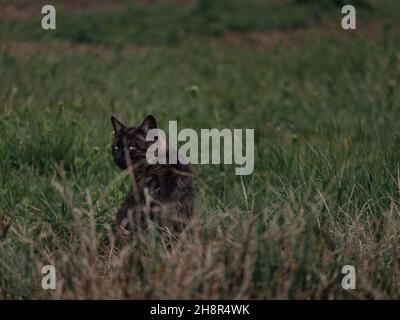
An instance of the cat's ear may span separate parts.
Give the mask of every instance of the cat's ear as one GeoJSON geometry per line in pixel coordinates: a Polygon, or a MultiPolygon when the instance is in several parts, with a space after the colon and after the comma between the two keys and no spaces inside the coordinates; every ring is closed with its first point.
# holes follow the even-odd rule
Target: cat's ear
{"type": "Polygon", "coordinates": [[[120,122],[120,121],[115,118],[116,117],[111,116],[111,122],[113,126],[115,134],[116,133],[117,133],[122,130],[121,129],[125,128],[125,125],[120,122]]]}
{"type": "Polygon", "coordinates": [[[155,118],[151,115],[150,115],[145,118],[140,127],[142,131],[143,131],[146,135],[149,130],[157,128],[157,123],[155,118]]]}

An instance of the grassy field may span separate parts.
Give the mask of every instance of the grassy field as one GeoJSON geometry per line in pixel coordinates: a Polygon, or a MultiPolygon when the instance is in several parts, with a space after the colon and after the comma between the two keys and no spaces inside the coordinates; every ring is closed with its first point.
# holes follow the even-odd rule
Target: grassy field
{"type": "Polygon", "coordinates": [[[11,2],[2,0],[0,16],[0,236],[2,231],[1,221],[14,220],[0,244],[0,299],[167,298],[343,299],[400,298],[400,115],[399,108],[400,62],[399,1],[369,1],[372,7],[360,6],[357,31],[342,31],[340,8],[323,1],[296,3],[292,1],[192,1],[138,4],[123,1],[105,9],[93,7],[71,8],[62,1],[58,10],[56,31],[45,31],[40,28],[41,15],[34,5],[11,9],[11,2]],[[171,246],[154,231],[134,234],[131,244],[110,257],[104,245],[119,205],[129,187],[129,177],[120,172],[113,163],[109,148],[113,136],[109,118],[113,113],[133,126],[148,114],[153,114],[166,131],[169,120],[178,120],[178,128],[255,128],[255,170],[252,176],[234,176],[234,166],[194,165],[196,195],[195,216],[188,231],[171,246]],[[48,291],[41,289],[41,267],[48,263],[57,268],[57,289],[48,291]],[[342,266],[355,265],[357,273],[357,290],[346,291],[341,288],[342,266]]]}

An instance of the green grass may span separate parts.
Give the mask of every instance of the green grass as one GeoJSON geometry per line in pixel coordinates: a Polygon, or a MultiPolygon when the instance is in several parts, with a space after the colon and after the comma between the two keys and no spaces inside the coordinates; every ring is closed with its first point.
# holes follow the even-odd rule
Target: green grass
{"type": "MultiPolygon", "coordinates": [[[[125,11],[119,16],[92,13],[66,14],[66,20],[58,25],[57,33],[48,37],[43,32],[8,34],[5,26],[23,31],[31,22],[2,22],[2,38],[44,42],[65,41],[114,45],[107,54],[75,52],[16,55],[4,49],[0,53],[0,214],[16,219],[5,239],[0,242],[0,298],[13,298],[399,298],[399,219],[400,134],[399,127],[400,43],[398,34],[380,19],[382,27],[374,37],[356,32],[345,38],[342,32],[306,36],[302,39],[269,47],[236,46],[211,36],[215,33],[200,27],[196,37],[174,42],[166,41],[179,28],[190,24],[157,20],[171,12],[184,19],[197,8],[160,5],[154,12],[145,6],[139,10],[140,23],[131,23],[125,11]],[[102,244],[130,182],[113,164],[109,148],[112,137],[111,113],[134,125],[149,113],[155,115],[163,129],[167,129],[169,120],[178,120],[179,128],[255,128],[255,170],[253,175],[241,178],[234,175],[234,166],[194,166],[196,197],[195,217],[187,233],[169,250],[155,232],[135,234],[130,245],[110,259],[102,244]],[[41,266],[50,263],[57,267],[58,290],[49,292],[41,289],[41,266]],[[347,264],[355,265],[357,272],[357,291],[348,292],[341,289],[341,267],[347,264]],[[154,19],[158,23],[137,38],[135,29],[154,19]],[[119,46],[132,43],[143,45],[143,50],[124,52],[119,46]],[[193,96],[188,89],[194,84],[200,92],[193,96]],[[86,27],[87,37],[78,36],[86,27]],[[83,27],[82,20],[89,21],[89,26],[83,27]]],[[[271,30],[262,18],[245,28],[226,26],[224,30],[271,30]]],[[[285,13],[280,13],[275,19],[285,27],[285,13]]],[[[233,23],[238,24],[249,15],[247,11],[233,23]]],[[[197,20],[205,19],[205,14],[197,14],[197,20]]],[[[283,12],[290,7],[276,5],[283,12]]]]}

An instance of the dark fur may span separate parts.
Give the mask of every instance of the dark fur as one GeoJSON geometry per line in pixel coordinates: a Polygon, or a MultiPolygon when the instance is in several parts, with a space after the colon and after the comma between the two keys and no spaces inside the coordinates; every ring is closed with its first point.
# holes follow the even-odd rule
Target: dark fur
{"type": "Polygon", "coordinates": [[[192,172],[188,165],[179,164],[148,164],[146,160],[146,151],[153,142],[146,141],[146,135],[149,130],[157,127],[156,121],[153,116],[148,116],[139,127],[127,127],[115,118],[111,117],[112,124],[114,128],[115,136],[112,145],[112,155],[117,166],[122,170],[130,170],[132,178],[130,190],[117,214],[116,221],[116,226],[125,231],[129,230],[135,225],[146,225],[148,218],[162,227],[167,227],[172,231],[180,231],[185,226],[192,215],[193,205],[192,172]]]}

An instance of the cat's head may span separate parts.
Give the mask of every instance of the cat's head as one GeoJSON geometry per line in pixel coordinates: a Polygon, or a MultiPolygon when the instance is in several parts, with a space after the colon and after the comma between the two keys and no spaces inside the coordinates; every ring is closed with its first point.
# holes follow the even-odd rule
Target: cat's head
{"type": "Polygon", "coordinates": [[[127,169],[127,158],[134,167],[137,166],[146,161],[146,152],[148,148],[153,142],[149,141],[146,141],[146,136],[149,130],[157,128],[157,124],[155,118],[149,114],[139,126],[131,127],[126,127],[123,123],[112,116],[111,120],[114,130],[114,139],[111,147],[114,161],[121,170],[127,169]]]}

